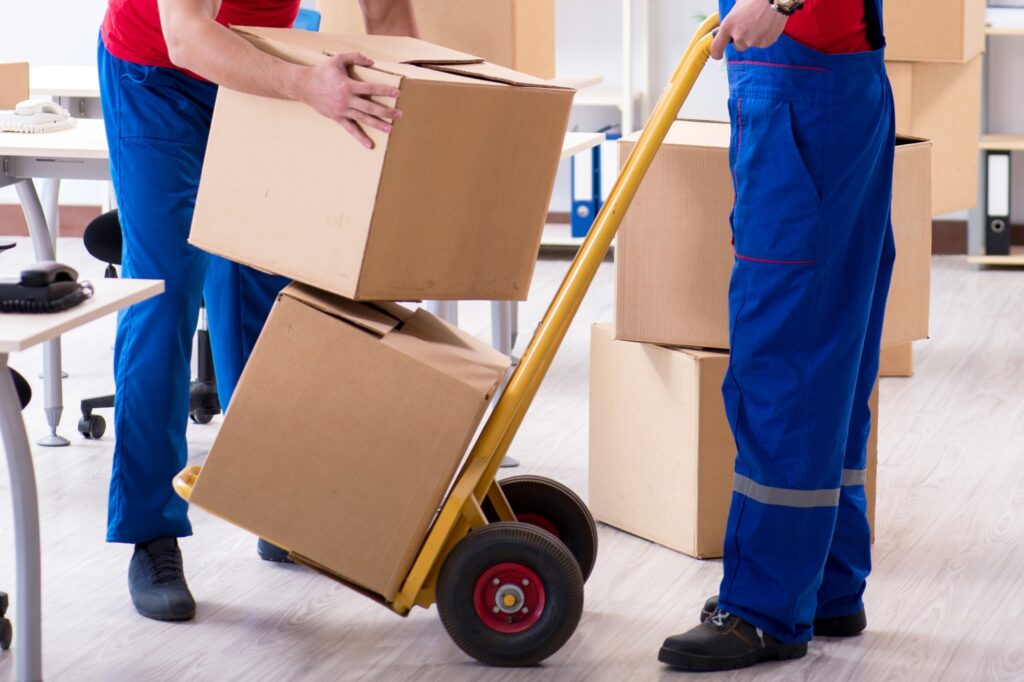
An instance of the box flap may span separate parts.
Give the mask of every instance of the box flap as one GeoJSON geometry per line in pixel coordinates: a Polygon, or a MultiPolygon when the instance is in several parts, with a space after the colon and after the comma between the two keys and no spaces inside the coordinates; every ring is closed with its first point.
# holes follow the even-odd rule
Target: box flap
{"type": "Polygon", "coordinates": [[[571,91],[574,89],[501,66],[486,62],[467,64],[442,64],[436,63],[421,63],[423,67],[477,79],[517,86],[524,86],[571,91]]]}
{"type": "MultiPolygon", "coordinates": [[[[664,144],[671,145],[714,148],[728,148],[730,140],[730,126],[728,122],[699,120],[678,120],[673,123],[664,140],[664,144]]],[[[634,143],[638,141],[643,130],[622,138],[623,143],[634,143]]]]}
{"type": "Polygon", "coordinates": [[[407,320],[413,312],[398,304],[390,303],[379,303],[369,304],[357,302],[298,283],[287,286],[279,296],[288,297],[317,309],[325,313],[348,322],[374,334],[383,337],[407,320]]]}

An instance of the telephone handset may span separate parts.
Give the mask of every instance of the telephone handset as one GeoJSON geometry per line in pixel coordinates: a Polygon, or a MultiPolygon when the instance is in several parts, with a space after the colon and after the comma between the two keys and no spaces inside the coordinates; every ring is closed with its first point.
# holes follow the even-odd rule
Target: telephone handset
{"type": "Polygon", "coordinates": [[[15,113],[20,116],[26,116],[47,115],[55,117],[51,120],[65,119],[70,117],[70,112],[55,102],[44,100],[25,100],[16,104],[15,109],[15,113]]]}
{"type": "Polygon", "coordinates": [[[6,110],[0,111],[0,132],[43,133],[64,130],[74,126],[76,121],[67,110],[53,101],[43,100],[26,100],[16,104],[14,110],[6,110]]]}
{"type": "Polygon", "coordinates": [[[43,261],[30,266],[22,271],[18,278],[0,278],[0,312],[33,313],[59,312],[73,307],[92,296],[93,288],[89,282],[77,282],[78,274],[72,267],[52,261],[43,261]]]}

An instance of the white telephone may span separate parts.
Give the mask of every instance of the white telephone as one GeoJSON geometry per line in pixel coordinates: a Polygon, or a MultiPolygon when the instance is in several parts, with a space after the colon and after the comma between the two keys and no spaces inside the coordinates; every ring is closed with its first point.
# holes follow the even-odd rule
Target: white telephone
{"type": "Polygon", "coordinates": [[[31,133],[52,132],[72,128],[75,124],[75,119],[71,117],[68,111],[56,103],[48,100],[25,100],[17,104],[14,110],[0,111],[0,131],[7,132],[24,132],[31,133]]]}

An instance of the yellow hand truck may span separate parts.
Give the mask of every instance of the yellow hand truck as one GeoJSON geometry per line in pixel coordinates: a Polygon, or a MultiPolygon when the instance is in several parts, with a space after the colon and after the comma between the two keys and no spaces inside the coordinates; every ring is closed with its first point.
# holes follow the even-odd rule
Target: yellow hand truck
{"type": "MultiPolygon", "coordinates": [[[[466,460],[398,594],[387,606],[403,617],[415,606],[428,608],[435,603],[447,632],[461,649],[483,663],[496,666],[524,666],[537,664],[560,649],[575,631],[583,611],[583,586],[596,560],[597,538],[595,522],[583,502],[569,489],[554,481],[536,476],[520,476],[496,481],[498,469],[617,231],[625,213],[675,118],[707,61],[718,20],[717,13],[706,19],[691,41],[670,82],[663,93],[559,289],[466,460]]],[[[194,465],[180,472],[173,482],[176,492],[187,501],[201,468],[194,465]]]]}

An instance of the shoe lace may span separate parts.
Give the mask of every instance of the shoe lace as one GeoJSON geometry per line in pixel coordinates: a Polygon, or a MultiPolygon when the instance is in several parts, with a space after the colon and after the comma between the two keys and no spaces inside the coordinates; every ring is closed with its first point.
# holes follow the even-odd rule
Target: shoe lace
{"type": "Polygon", "coordinates": [[[733,616],[720,608],[716,608],[709,618],[708,620],[714,624],[718,629],[724,628],[727,620],[733,616]]]}
{"type": "Polygon", "coordinates": [[[155,579],[155,584],[164,584],[176,582],[181,580],[183,576],[183,567],[181,555],[177,548],[174,548],[155,553],[150,554],[152,560],[155,579]]]}

